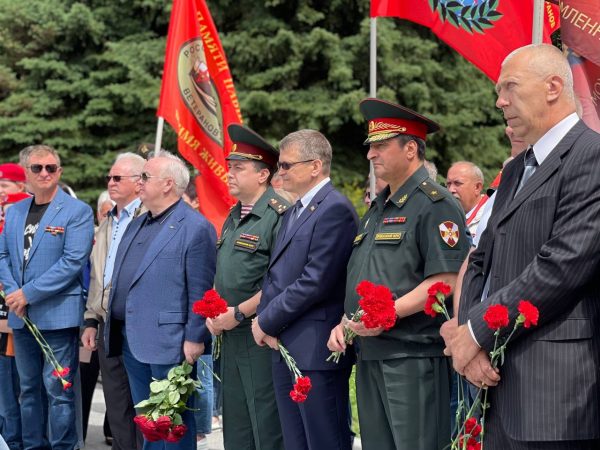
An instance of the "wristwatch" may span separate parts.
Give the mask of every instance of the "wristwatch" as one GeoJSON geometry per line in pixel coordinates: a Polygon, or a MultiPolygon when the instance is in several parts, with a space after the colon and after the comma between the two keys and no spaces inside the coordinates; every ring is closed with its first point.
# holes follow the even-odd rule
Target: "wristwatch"
{"type": "Polygon", "coordinates": [[[246,318],[246,316],[240,311],[239,306],[235,306],[234,309],[234,317],[236,321],[241,322],[245,320],[246,318]]]}

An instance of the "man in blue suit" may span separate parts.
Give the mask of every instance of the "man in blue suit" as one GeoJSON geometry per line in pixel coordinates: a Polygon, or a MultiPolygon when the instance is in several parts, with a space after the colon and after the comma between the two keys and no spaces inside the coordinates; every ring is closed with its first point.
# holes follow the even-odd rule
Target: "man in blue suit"
{"type": "MultiPolygon", "coordinates": [[[[141,175],[140,198],[149,212],[133,220],[124,235],[116,257],[104,336],[108,356],[122,354],[129,379],[134,405],[148,397],[151,378],[166,378],[168,371],[185,359],[192,365],[204,353],[206,342],[210,343],[210,336],[201,317],[192,312],[192,304],[212,288],[216,262],[216,234],[211,224],[201,215],[187,206],[181,199],[189,181],[189,173],[181,159],[167,152],[162,152],[147,162],[141,175]]],[[[182,416],[188,430],[182,440],[174,444],[144,441],[144,449],[190,449],[196,446],[195,424],[192,411],[186,411],[182,416]]]]}
{"type": "Polygon", "coordinates": [[[72,450],[78,442],[75,423],[75,395],[72,389],[63,389],[63,385],[52,375],[53,367],[45,360],[40,347],[21,319],[25,314],[35,323],[50,346],[59,363],[72,371],[66,377],[71,383],[79,364],[78,334],[84,312],[83,283],[82,272],[91,251],[94,229],[92,209],[86,204],[67,195],[58,186],[62,170],[58,153],[50,146],[38,145],[30,148],[26,161],[26,176],[33,198],[20,201],[8,210],[5,230],[0,237],[0,279],[7,293],[6,302],[10,309],[9,326],[13,328],[16,363],[20,379],[23,444],[25,449],[46,448],[72,450]],[[48,418],[42,414],[43,383],[48,399],[48,418]]]}
{"type": "Polygon", "coordinates": [[[331,146],[323,134],[313,130],[300,130],[285,137],[280,143],[279,172],[283,180],[283,188],[301,199],[285,214],[263,284],[262,296],[253,325],[253,334],[258,345],[267,345],[278,350],[277,338],[287,348],[304,375],[310,377],[313,386],[305,403],[296,404],[288,397],[295,380],[277,351],[273,355],[273,379],[286,450],[350,449],[351,445],[348,417],[348,382],[353,361],[350,356],[344,356],[338,364],[325,361],[330,354],[326,345],[331,327],[342,318],[347,264],[356,232],[358,219],[353,207],[346,198],[333,188],[329,177],[332,154],[331,146]]]}

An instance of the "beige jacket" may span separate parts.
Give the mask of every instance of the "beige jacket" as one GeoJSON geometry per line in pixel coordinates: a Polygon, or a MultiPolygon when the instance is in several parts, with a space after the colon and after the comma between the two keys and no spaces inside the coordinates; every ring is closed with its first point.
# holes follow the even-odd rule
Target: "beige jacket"
{"type": "MultiPolygon", "coordinates": [[[[105,266],[112,232],[112,228],[113,220],[110,216],[100,224],[95,234],[94,243],[90,257],[91,266],[90,275],[90,282],[86,306],[86,310],[84,314],[85,326],[91,326],[90,319],[97,322],[105,322],[111,285],[104,288],[103,283],[105,266]]],[[[148,211],[142,204],[134,212],[133,219],[148,211]]]]}

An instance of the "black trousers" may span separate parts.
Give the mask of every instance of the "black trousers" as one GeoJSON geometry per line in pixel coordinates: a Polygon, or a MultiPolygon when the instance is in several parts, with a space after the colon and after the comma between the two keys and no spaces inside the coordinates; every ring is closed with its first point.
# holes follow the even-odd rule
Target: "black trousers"
{"type": "Polygon", "coordinates": [[[113,439],[112,450],[138,450],[142,448],[143,442],[141,435],[137,430],[134,422],[135,412],[127,375],[123,362],[122,356],[106,357],[103,338],[104,326],[101,322],[98,331],[98,356],[102,378],[103,389],[107,411],[107,416],[113,439]]]}

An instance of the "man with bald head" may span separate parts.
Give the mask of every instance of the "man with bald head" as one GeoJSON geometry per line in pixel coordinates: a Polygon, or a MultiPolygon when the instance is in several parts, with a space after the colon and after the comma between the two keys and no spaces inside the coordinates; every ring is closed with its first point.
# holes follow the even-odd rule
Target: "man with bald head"
{"type": "Polygon", "coordinates": [[[460,203],[466,215],[467,226],[472,236],[475,232],[483,211],[483,206],[487,200],[487,196],[481,194],[484,183],[484,179],[483,174],[480,168],[471,162],[465,161],[454,162],[448,170],[446,184],[448,190],[460,203]]]}
{"type": "MultiPolygon", "coordinates": [[[[134,404],[149,397],[149,385],[153,378],[165,379],[170,369],[185,360],[194,365],[203,352],[209,335],[204,319],[192,312],[193,303],[213,287],[216,259],[216,234],[211,224],[201,215],[187,206],[181,199],[189,181],[189,172],[182,160],[166,151],[146,162],[140,174],[139,197],[149,212],[134,219],[129,225],[118,248],[112,273],[111,287],[104,330],[105,348],[108,357],[122,354],[129,381],[134,404]]],[[[187,410],[181,415],[188,430],[179,443],[169,445],[170,449],[188,449],[196,447],[196,430],[192,410],[187,410]]],[[[144,449],[164,449],[165,442],[151,442],[144,440],[144,449]]],[[[193,407],[192,397],[188,406],[193,407]]]]}
{"type": "Polygon", "coordinates": [[[493,211],[478,247],[472,254],[463,285],[459,311],[459,328],[446,324],[442,330],[447,346],[446,353],[452,355],[455,369],[475,384],[491,386],[488,396],[489,406],[486,419],[485,449],[600,449],[600,370],[598,358],[600,347],[600,295],[597,268],[600,263],[599,217],[600,211],[600,135],[589,129],[577,116],[570,68],[562,53],[551,45],[527,45],[505,58],[496,88],[498,95],[496,106],[501,109],[516,137],[532,145],[506,166],[496,197],[493,211]],[[498,374],[490,367],[487,355],[494,345],[493,333],[481,317],[490,305],[501,304],[508,307],[511,321],[517,318],[519,299],[529,299],[540,311],[538,326],[528,328],[520,327],[512,337],[503,365],[498,374]]]}

